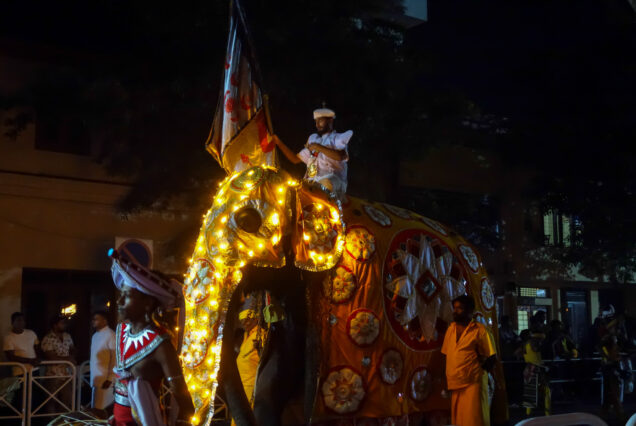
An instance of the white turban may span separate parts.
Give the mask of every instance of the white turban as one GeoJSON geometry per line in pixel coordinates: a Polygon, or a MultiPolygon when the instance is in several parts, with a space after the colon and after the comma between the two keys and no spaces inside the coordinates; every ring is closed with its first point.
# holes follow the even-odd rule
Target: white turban
{"type": "Polygon", "coordinates": [[[323,117],[328,118],[335,118],[336,116],[334,111],[330,109],[326,108],[322,108],[318,109],[315,109],[313,113],[314,119],[323,118],[323,117]]]}

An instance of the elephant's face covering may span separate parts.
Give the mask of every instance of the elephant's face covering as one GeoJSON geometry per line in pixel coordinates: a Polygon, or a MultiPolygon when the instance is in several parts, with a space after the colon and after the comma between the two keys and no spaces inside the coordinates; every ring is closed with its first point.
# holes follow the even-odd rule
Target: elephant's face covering
{"type": "Polygon", "coordinates": [[[246,263],[250,263],[260,266],[282,267],[285,261],[281,241],[283,236],[289,232],[291,213],[289,201],[292,193],[290,186],[296,184],[283,172],[267,168],[255,167],[225,179],[215,197],[211,209],[207,212],[200,235],[203,239],[197,249],[203,257],[210,259],[216,264],[222,264],[227,267],[240,267],[246,263]]]}

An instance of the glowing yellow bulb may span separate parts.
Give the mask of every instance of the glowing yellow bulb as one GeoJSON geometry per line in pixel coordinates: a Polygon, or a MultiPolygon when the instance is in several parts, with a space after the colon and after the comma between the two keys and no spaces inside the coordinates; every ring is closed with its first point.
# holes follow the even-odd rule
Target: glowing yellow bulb
{"type": "Polygon", "coordinates": [[[214,260],[215,263],[220,264],[223,262],[221,258],[219,257],[215,257],[214,260]]]}
{"type": "Polygon", "coordinates": [[[179,331],[179,327],[177,325],[174,329],[175,331],[179,331]]]}
{"type": "Polygon", "coordinates": [[[217,237],[220,238],[223,236],[223,230],[218,230],[216,233],[217,237]]]}
{"type": "Polygon", "coordinates": [[[224,242],[223,242],[219,244],[219,248],[222,250],[226,250],[228,247],[228,243],[224,242]]]}
{"type": "Polygon", "coordinates": [[[202,254],[205,252],[205,248],[202,246],[198,246],[196,250],[198,250],[196,251],[202,254]]]}
{"type": "Polygon", "coordinates": [[[253,169],[252,171],[251,169],[247,174],[248,176],[252,176],[254,173],[253,169]]]}
{"type": "Polygon", "coordinates": [[[272,216],[271,221],[273,225],[278,225],[279,223],[279,217],[278,213],[274,213],[272,216]]]}
{"type": "Polygon", "coordinates": [[[278,192],[280,193],[283,193],[284,192],[284,188],[282,186],[278,188],[278,192]]]}
{"type": "Polygon", "coordinates": [[[195,322],[194,318],[190,318],[189,320],[189,324],[190,326],[194,326],[195,322]]]}
{"type": "Polygon", "coordinates": [[[325,207],[321,204],[319,202],[316,206],[316,208],[319,212],[320,211],[325,207]]]}
{"type": "Polygon", "coordinates": [[[218,305],[218,301],[216,299],[212,299],[210,302],[210,304],[212,307],[216,307],[218,305]]]}
{"type": "Polygon", "coordinates": [[[222,275],[218,272],[215,272],[214,276],[216,277],[214,278],[221,279],[222,275]]]}
{"type": "Polygon", "coordinates": [[[240,200],[243,200],[247,198],[248,196],[244,194],[239,196],[240,200]]]}
{"type": "Polygon", "coordinates": [[[226,223],[227,221],[227,216],[222,216],[220,220],[222,224],[223,223],[226,223]]]}
{"type": "Polygon", "coordinates": [[[310,236],[308,234],[304,233],[303,235],[303,239],[306,241],[309,241],[310,240],[310,236]]]}
{"type": "Polygon", "coordinates": [[[253,257],[254,255],[254,253],[251,249],[248,253],[249,258],[250,257],[253,257]]]}
{"type": "Polygon", "coordinates": [[[188,258],[188,263],[192,263],[193,261],[193,260],[191,257],[189,260],[188,258]]]}
{"type": "Polygon", "coordinates": [[[242,260],[239,264],[240,269],[241,268],[245,266],[245,262],[243,261],[242,260]]]}
{"type": "Polygon", "coordinates": [[[234,213],[235,212],[239,209],[239,206],[238,205],[234,205],[232,209],[234,213]]]}
{"type": "Polygon", "coordinates": [[[208,366],[212,365],[213,361],[213,360],[211,357],[206,360],[207,365],[210,365],[208,366]]]}
{"type": "Polygon", "coordinates": [[[275,246],[278,243],[279,239],[280,239],[278,235],[274,235],[272,238],[272,242],[275,246]]]}
{"type": "Polygon", "coordinates": [[[264,248],[264,244],[261,242],[258,244],[258,248],[262,250],[264,248]]]}
{"type": "Polygon", "coordinates": [[[190,420],[191,420],[191,423],[196,424],[200,421],[199,420],[197,416],[193,416],[190,420]]]}
{"type": "Polygon", "coordinates": [[[277,203],[282,205],[284,202],[284,200],[282,199],[278,199],[277,203]]]}
{"type": "Polygon", "coordinates": [[[322,255],[318,255],[318,257],[317,255],[318,261],[322,262],[324,258],[322,255]]]}

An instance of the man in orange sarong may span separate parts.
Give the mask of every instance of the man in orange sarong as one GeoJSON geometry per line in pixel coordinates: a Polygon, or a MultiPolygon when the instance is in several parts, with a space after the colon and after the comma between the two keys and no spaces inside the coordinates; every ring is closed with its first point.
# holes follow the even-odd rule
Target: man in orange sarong
{"type": "Polygon", "coordinates": [[[458,426],[490,426],[490,418],[488,398],[488,372],[492,370],[497,357],[494,342],[490,333],[484,325],[472,319],[475,306],[474,300],[470,297],[463,295],[453,300],[453,321],[447,329],[441,351],[446,357],[446,369],[447,389],[452,392],[451,409],[452,424],[458,426]]]}

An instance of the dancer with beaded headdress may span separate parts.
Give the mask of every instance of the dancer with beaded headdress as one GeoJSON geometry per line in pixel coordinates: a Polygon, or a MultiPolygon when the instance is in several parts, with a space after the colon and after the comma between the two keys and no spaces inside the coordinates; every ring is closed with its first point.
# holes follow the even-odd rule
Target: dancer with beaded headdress
{"type": "Polygon", "coordinates": [[[158,394],[161,381],[165,380],[173,393],[178,407],[177,424],[190,424],[190,419],[194,409],[181,369],[176,348],[171,341],[172,336],[162,320],[170,310],[177,310],[183,315],[183,300],[180,284],[174,280],[169,281],[141,266],[122,257],[112,249],[109,254],[113,260],[111,271],[115,285],[121,291],[117,301],[121,322],[117,325],[116,338],[116,373],[114,414],[111,424],[118,426],[149,425],[161,425],[165,424],[159,405],[158,394]]]}

